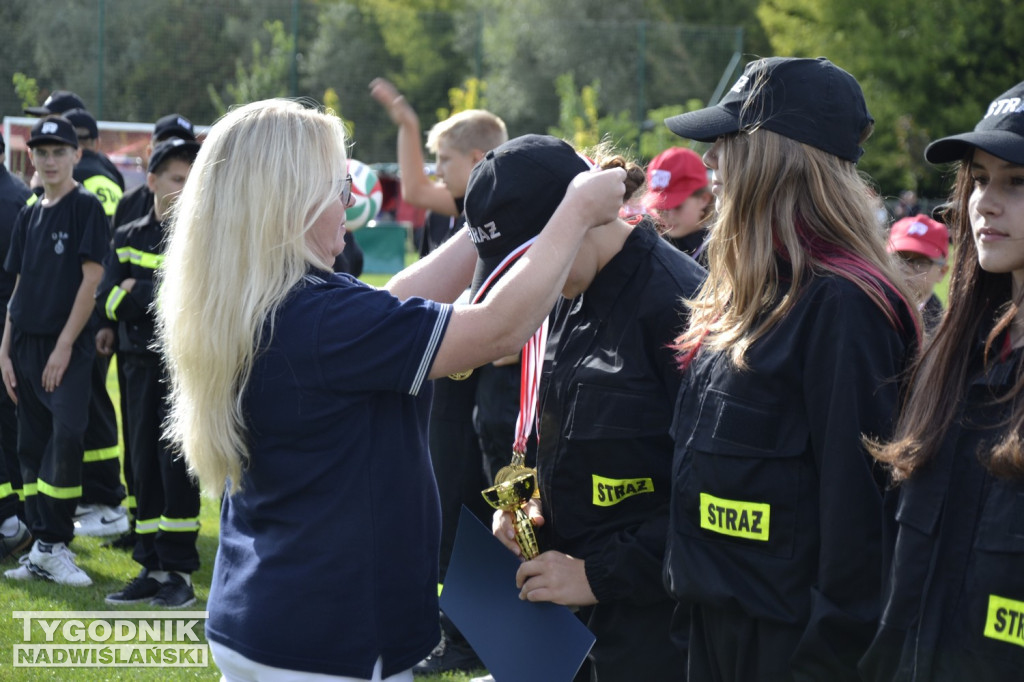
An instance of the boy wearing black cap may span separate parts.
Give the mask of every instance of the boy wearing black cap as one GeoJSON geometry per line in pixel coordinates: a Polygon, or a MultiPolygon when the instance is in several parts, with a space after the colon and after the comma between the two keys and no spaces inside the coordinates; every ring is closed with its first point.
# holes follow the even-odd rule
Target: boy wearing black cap
{"type": "Polygon", "coordinates": [[[92,579],[76,565],[68,544],[74,537],[73,513],[81,491],[83,438],[87,423],[91,372],[95,349],[91,332],[83,333],[90,320],[95,289],[102,276],[102,262],[108,250],[108,223],[99,200],[72,179],[73,168],[80,156],[76,131],[66,118],[49,115],[33,126],[28,143],[44,189],[41,199],[18,215],[5,263],[6,270],[19,276],[9,305],[7,322],[0,348],[0,368],[8,394],[18,403],[19,455],[26,490],[25,511],[35,542],[20,566],[4,573],[10,579],[31,579],[34,575],[71,586],[89,586],[92,579]]]}
{"type": "Polygon", "coordinates": [[[98,149],[99,133],[98,125],[91,113],[84,109],[73,109],[62,114],[75,126],[82,154],[81,159],[75,168],[73,176],[76,181],[99,198],[108,217],[112,217],[124,191],[124,180],[122,174],[113,162],[98,149]]]}
{"type": "MultiPolygon", "coordinates": [[[[90,404],[89,419],[84,441],[85,450],[82,475],[83,493],[75,513],[75,535],[101,536],[114,535],[128,531],[128,511],[120,504],[125,498],[125,488],[121,483],[116,412],[107,390],[109,358],[97,353],[92,371],[92,396],[90,404]]],[[[124,183],[121,173],[105,154],[97,150],[99,134],[97,122],[87,110],[79,108],[66,111],[64,115],[75,127],[82,155],[73,172],[73,178],[99,199],[108,218],[112,216],[123,191],[124,183]]]]}
{"type": "Polygon", "coordinates": [[[198,143],[175,137],[159,143],[150,158],[147,184],[154,197],[154,207],[147,216],[118,227],[114,235],[113,246],[104,265],[104,277],[96,293],[96,307],[106,319],[118,325],[119,341],[117,352],[123,366],[126,419],[131,423],[129,451],[132,460],[133,490],[137,506],[133,557],[143,570],[121,590],[107,596],[106,602],[119,605],[149,600],[152,605],[180,608],[195,602],[191,574],[200,566],[196,543],[199,525],[200,494],[182,458],[176,456],[162,436],[161,428],[166,416],[166,370],[154,348],[154,275],[163,258],[165,217],[184,185],[199,148],[198,143]]]}
{"type": "MultiPolygon", "coordinates": [[[[124,193],[119,202],[114,213],[113,224],[114,228],[146,216],[153,207],[153,194],[146,182],[124,193]]],[[[147,157],[151,157],[156,146],[162,141],[175,138],[192,142],[196,141],[194,126],[189,119],[179,113],[173,113],[162,117],[156,121],[146,152],[147,157]]]]}

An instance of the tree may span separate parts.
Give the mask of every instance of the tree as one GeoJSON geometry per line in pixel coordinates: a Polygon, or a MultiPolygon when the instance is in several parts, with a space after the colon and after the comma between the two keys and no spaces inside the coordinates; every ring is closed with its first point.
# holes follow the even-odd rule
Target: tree
{"type": "Polygon", "coordinates": [[[241,104],[274,97],[282,97],[288,94],[288,79],[294,45],[292,37],[285,32],[284,25],[279,21],[269,21],[264,23],[264,29],[270,37],[270,49],[265,55],[261,43],[258,39],[252,39],[252,58],[249,64],[245,65],[240,58],[236,60],[236,79],[234,83],[228,83],[225,87],[227,99],[212,86],[208,85],[209,94],[220,115],[225,114],[231,104],[241,104]]]}
{"type": "Polygon", "coordinates": [[[940,172],[924,162],[922,154],[928,140],[971,129],[982,116],[990,100],[1020,80],[1019,66],[1024,62],[1021,45],[1024,38],[1024,5],[1006,0],[937,0],[928,4],[907,0],[863,0],[837,3],[832,0],[763,0],[757,13],[770,34],[775,53],[799,56],[827,56],[859,79],[877,126],[859,166],[877,181],[885,195],[894,195],[904,188],[915,188],[921,196],[944,196],[949,185],[940,172]]]}

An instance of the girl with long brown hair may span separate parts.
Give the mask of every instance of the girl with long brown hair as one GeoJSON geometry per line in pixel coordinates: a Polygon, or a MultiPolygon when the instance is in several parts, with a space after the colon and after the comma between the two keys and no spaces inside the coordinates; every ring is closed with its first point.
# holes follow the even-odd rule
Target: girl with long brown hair
{"type": "Polygon", "coordinates": [[[925,157],[932,163],[958,162],[956,179],[945,215],[953,237],[955,255],[946,317],[916,363],[893,439],[871,443],[872,455],[889,466],[900,486],[899,529],[894,557],[886,585],[887,600],[881,627],[862,665],[871,680],[1018,680],[1024,670],[1024,350],[1024,104],[1024,81],[995,99],[973,131],[940,139],[927,147],[925,157]]]}

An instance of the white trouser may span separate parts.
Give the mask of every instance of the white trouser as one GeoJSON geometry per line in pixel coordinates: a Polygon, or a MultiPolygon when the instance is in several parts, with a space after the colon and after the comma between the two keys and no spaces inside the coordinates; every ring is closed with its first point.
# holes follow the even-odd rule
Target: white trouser
{"type": "MultiPolygon", "coordinates": [[[[221,682],[367,682],[362,678],[348,677],[292,670],[268,666],[251,660],[234,650],[212,640],[208,642],[211,654],[222,675],[221,682]]],[[[412,669],[407,670],[386,678],[381,678],[382,661],[379,657],[376,662],[370,682],[413,682],[412,669]]]]}

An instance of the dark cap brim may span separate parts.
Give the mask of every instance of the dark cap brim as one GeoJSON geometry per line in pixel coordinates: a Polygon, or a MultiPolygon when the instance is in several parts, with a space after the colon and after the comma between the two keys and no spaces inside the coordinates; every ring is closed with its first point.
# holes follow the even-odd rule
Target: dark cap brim
{"type": "Polygon", "coordinates": [[[1016,132],[1005,130],[989,130],[969,132],[940,139],[929,144],[925,151],[925,157],[928,162],[935,164],[948,163],[962,160],[974,148],[979,148],[997,157],[1014,164],[1024,165],[1024,139],[1016,132]]]}
{"type": "Polygon", "coordinates": [[[720,136],[738,132],[740,128],[738,116],[719,106],[716,106],[681,114],[665,119],[665,123],[669,130],[678,136],[703,142],[713,142],[720,136]]]}
{"type": "Polygon", "coordinates": [[[46,108],[41,106],[34,107],[24,108],[24,113],[34,116],[41,117],[45,116],[50,115],[51,111],[46,108]]]}
{"type": "Polygon", "coordinates": [[[68,146],[77,149],[78,147],[77,140],[73,145],[69,140],[57,135],[38,135],[26,141],[26,146],[31,149],[43,145],[48,145],[56,144],[68,146]]]}

